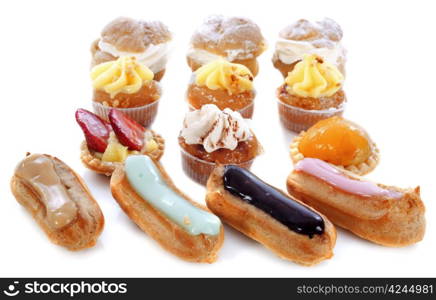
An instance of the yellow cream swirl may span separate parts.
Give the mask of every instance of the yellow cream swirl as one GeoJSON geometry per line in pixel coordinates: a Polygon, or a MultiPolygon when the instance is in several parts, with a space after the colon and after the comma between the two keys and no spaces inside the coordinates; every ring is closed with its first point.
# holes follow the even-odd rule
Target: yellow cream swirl
{"type": "Polygon", "coordinates": [[[231,63],[223,59],[219,59],[202,66],[195,72],[196,77],[195,81],[197,85],[206,87],[212,90],[222,89],[227,91],[229,95],[241,93],[247,91],[251,91],[253,88],[252,79],[253,81],[253,75],[247,67],[241,64],[231,63]]]}
{"type": "Polygon", "coordinates": [[[152,80],[154,76],[153,72],[144,65],[137,62],[135,58],[136,57],[122,56],[116,60],[102,63],[92,68],[91,72],[91,76],[93,87],[97,90],[102,90],[108,93],[112,98],[119,93],[123,93],[132,94],[137,92],[142,88],[143,84],[152,80]]]}
{"type": "Polygon", "coordinates": [[[296,64],[293,70],[289,73],[285,80],[286,86],[288,93],[297,95],[303,97],[319,98],[322,97],[329,97],[335,94],[342,86],[344,79],[344,77],[338,69],[333,65],[324,61],[322,58],[314,54],[304,56],[303,60],[296,64]]]}

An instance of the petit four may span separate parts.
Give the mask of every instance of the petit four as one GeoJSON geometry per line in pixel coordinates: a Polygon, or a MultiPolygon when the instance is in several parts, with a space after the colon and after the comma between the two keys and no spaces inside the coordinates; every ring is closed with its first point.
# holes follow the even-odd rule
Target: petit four
{"type": "Polygon", "coordinates": [[[304,19],[301,19],[281,30],[279,34],[279,38],[276,44],[275,51],[273,57],[273,64],[282,74],[285,78],[291,70],[292,71],[296,64],[303,59],[304,54],[315,54],[322,57],[328,62],[334,65],[344,74],[345,72],[346,52],[341,43],[343,35],[341,27],[334,20],[327,18],[322,19],[324,20],[312,22],[304,19]]]}
{"type": "Polygon", "coordinates": [[[312,54],[306,54],[301,61],[296,64],[292,71],[288,73],[284,83],[277,89],[278,104],[280,120],[285,128],[297,132],[307,129],[320,120],[324,119],[337,115],[342,115],[346,98],[345,94],[342,88],[344,78],[340,71],[333,65],[325,61],[319,56],[312,54]]]}
{"type": "Polygon", "coordinates": [[[193,75],[192,81],[189,85],[187,92],[187,100],[191,109],[199,109],[206,104],[215,104],[219,109],[223,110],[229,108],[240,113],[245,118],[251,118],[253,114],[255,93],[253,86],[253,76],[249,69],[243,65],[239,64],[231,63],[223,59],[220,59],[204,65],[195,71],[193,75]]]}
{"type": "Polygon", "coordinates": [[[128,155],[135,154],[146,154],[158,161],[164,152],[164,139],[159,135],[153,131],[145,128],[116,109],[112,109],[109,113],[109,123],[98,116],[84,109],[78,109],[76,112],[76,120],[80,126],[85,136],[86,141],[82,142],[81,147],[81,159],[86,167],[98,173],[110,176],[118,163],[122,163],[128,155]]]}
{"type": "Polygon", "coordinates": [[[290,154],[293,162],[296,163],[306,157],[317,158],[330,163],[359,175],[364,175],[370,172],[377,166],[379,159],[379,151],[376,145],[371,139],[365,130],[356,124],[341,117],[331,117],[331,118],[320,121],[306,131],[301,132],[299,136],[295,137],[290,146],[290,154]]]}
{"type": "Polygon", "coordinates": [[[331,257],[336,240],[336,230],[329,220],[313,209],[266,183],[247,170],[234,165],[219,166],[214,170],[209,179],[207,185],[206,203],[210,210],[220,217],[223,221],[249,237],[257,241],[282,258],[296,262],[303,265],[313,265],[331,257]]]}
{"type": "Polygon", "coordinates": [[[240,114],[227,108],[222,111],[216,106],[212,104],[207,104],[202,106],[200,110],[188,112],[185,117],[183,127],[179,136],[179,144],[181,148],[183,169],[190,178],[201,184],[206,184],[208,178],[217,163],[222,164],[235,164],[245,168],[250,168],[254,158],[262,152],[262,147],[240,114]]]}
{"type": "Polygon", "coordinates": [[[111,108],[116,108],[145,127],[149,127],[153,122],[157,114],[159,99],[162,93],[159,83],[153,79],[154,75],[152,71],[145,66],[141,64],[133,57],[126,56],[122,56],[115,60],[99,64],[92,68],[91,73],[91,77],[94,90],[93,97],[93,109],[99,116],[107,120],[109,112],[111,108]]]}
{"type": "Polygon", "coordinates": [[[249,68],[255,77],[258,72],[258,66],[257,57],[263,53],[266,49],[266,42],[258,26],[252,21],[246,18],[236,17],[227,17],[219,15],[212,15],[205,19],[203,24],[196,30],[191,39],[191,44],[187,56],[188,65],[194,71],[203,65],[218,59],[224,59],[230,62],[235,63],[242,64],[249,68]]]}
{"type": "Polygon", "coordinates": [[[29,154],[17,166],[11,181],[11,190],[17,201],[27,210],[53,243],[64,247],[70,250],[80,250],[94,246],[104,227],[104,218],[101,210],[82,178],[63,162],[57,158],[46,154],[29,154]]]}
{"type": "Polygon", "coordinates": [[[298,162],[287,180],[287,186],[289,193],[326,215],[333,223],[350,231],[362,238],[381,245],[396,247],[404,246],[419,242],[423,238],[425,230],[425,209],[420,197],[420,188],[410,189],[404,189],[370,182],[348,171],[341,169],[321,160],[314,158],[305,158],[298,162]]]}
{"type": "Polygon", "coordinates": [[[101,33],[100,38],[93,42],[91,47],[92,59],[92,67],[105,62],[115,60],[123,56],[133,57],[139,62],[151,70],[155,75],[155,80],[160,81],[165,72],[169,51],[169,46],[172,36],[166,25],[159,21],[144,21],[123,17],[119,17],[105,26],[101,33]]]}
{"type": "Polygon", "coordinates": [[[223,244],[224,232],[220,219],[211,213],[203,206],[194,202],[176,187],[161,165],[145,155],[134,155],[128,157],[124,164],[119,164],[111,179],[110,185],[113,196],[124,211],[141,229],[160,244],[163,248],[181,258],[188,261],[213,263],[216,259],[217,253],[223,244]]]}

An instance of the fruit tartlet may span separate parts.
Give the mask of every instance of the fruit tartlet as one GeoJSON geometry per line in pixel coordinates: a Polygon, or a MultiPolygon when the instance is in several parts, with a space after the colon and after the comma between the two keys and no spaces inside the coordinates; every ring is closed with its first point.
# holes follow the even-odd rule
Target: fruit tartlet
{"type": "Polygon", "coordinates": [[[109,122],[101,118],[97,115],[84,109],[78,109],[75,114],[77,123],[79,124],[85,136],[85,140],[81,145],[81,159],[86,167],[98,173],[109,176],[113,173],[118,163],[123,163],[127,156],[134,154],[145,154],[151,157],[155,160],[159,160],[164,151],[164,139],[158,134],[151,130],[145,128],[116,109],[111,109],[109,113],[109,122]]]}
{"type": "Polygon", "coordinates": [[[248,125],[239,113],[227,108],[222,111],[216,106],[212,104],[206,104],[199,110],[188,112],[185,117],[183,127],[179,136],[179,144],[181,148],[183,170],[190,178],[201,184],[205,185],[209,176],[217,164],[223,165],[232,164],[245,168],[250,168],[253,162],[254,158],[262,152],[262,147],[248,125]]]}
{"type": "Polygon", "coordinates": [[[234,111],[238,111],[244,118],[251,118],[253,114],[255,93],[253,86],[253,76],[249,69],[243,65],[239,64],[231,63],[223,59],[220,59],[204,65],[195,71],[187,91],[187,100],[190,106],[191,110],[199,109],[206,104],[215,104],[219,109],[223,110],[229,108],[234,111]]]}
{"type": "Polygon", "coordinates": [[[172,36],[166,25],[159,21],[144,21],[123,17],[119,17],[105,26],[101,33],[100,38],[93,42],[91,48],[92,58],[91,67],[105,62],[115,60],[122,56],[126,56],[135,57],[137,61],[151,70],[155,75],[155,80],[160,81],[165,72],[169,51],[169,45],[172,39],[172,36]]]}
{"type": "Polygon", "coordinates": [[[250,19],[238,17],[227,17],[220,15],[212,15],[205,19],[203,24],[197,29],[191,38],[191,44],[187,54],[187,62],[193,71],[210,62],[219,59],[224,59],[230,62],[242,64],[249,68],[255,77],[258,72],[258,66],[257,57],[263,53],[267,48],[265,40],[258,26],[250,19]]]}
{"type": "Polygon", "coordinates": [[[95,112],[104,119],[108,120],[108,115],[111,108],[118,109],[145,127],[149,127],[155,119],[157,113],[159,100],[161,96],[161,88],[159,82],[155,81],[153,72],[145,66],[139,63],[135,57],[123,56],[116,60],[99,64],[92,68],[91,73],[91,77],[94,90],[93,97],[93,107],[95,112]]]}
{"type": "Polygon", "coordinates": [[[342,88],[344,77],[338,69],[333,65],[323,60],[323,58],[313,54],[306,54],[301,62],[296,64],[294,69],[289,73],[285,80],[284,84],[279,87],[277,91],[279,115],[281,121],[284,127],[295,132],[299,132],[308,128],[320,120],[328,118],[337,115],[342,115],[346,98],[345,94],[342,88]]]}
{"type": "Polygon", "coordinates": [[[371,171],[377,166],[379,159],[379,151],[376,145],[371,139],[366,131],[358,125],[341,117],[334,116],[328,119],[322,120],[317,123],[305,132],[301,132],[299,136],[295,137],[290,146],[290,155],[294,164],[305,158],[316,158],[332,164],[338,167],[352,172],[358,175],[365,175],[371,171]]]}
{"type": "Polygon", "coordinates": [[[278,40],[276,43],[275,50],[272,61],[275,67],[281,72],[284,77],[292,70],[298,62],[302,60],[305,54],[315,54],[324,58],[324,60],[334,65],[345,75],[346,52],[341,43],[343,35],[341,27],[334,20],[327,18],[322,19],[324,20],[312,22],[304,19],[301,19],[294,23],[286,27],[280,31],[278,40]]]}

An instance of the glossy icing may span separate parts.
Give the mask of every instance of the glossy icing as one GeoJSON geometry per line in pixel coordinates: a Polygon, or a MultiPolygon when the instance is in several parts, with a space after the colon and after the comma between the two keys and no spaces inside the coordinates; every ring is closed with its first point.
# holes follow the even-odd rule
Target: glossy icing
{"type": "Polygon", "coordinates": [[[295,170],[299,172],[303,172],[313,176],[326,182],[330,185],[346,192],[360,196],[367,197],[385,197],[397,199],[402,197],[403,193],[381,188],[377,184],[367,181],[355,179],[345,175],[341,170],[321,160],[314,158],[305,158],[296,164],[295,170]]]}
{"type": "Polygon", "coordinates": [[[218,217],[193,205],[173,190],[165,181],[160,171],[152,160],[147,155],[132,155],[127,158],[125,162],[125,170],[129,183],[138,194],[145,200],[171,220],[192,235],[206,234],[209,235],[215,235],[219,234],[221,227],[221,223],[218,217]]]}
{"type": "Polygon", "coordinates": [[[32,154],[25,158],[16,168],[15,175],[20,178],[25,180],[40,196],[40,201],[44,204],[46,211],[46,220],[49,225],[55,229],[59,229],[67,225],[77,217],[77,206],[71,198],[55,169],[54,164],[51,158],[40,154],[32,154]]]}
{"type": "Polygon", "coordinates": [[[325,225],[323,218],[318,214],[307,207],[289,197],[279,190],[267,184],[247,170],[233,165],[228,165],[224,167],[224,173],[223,177],[224,183],[224,189],[246,202],[260,209],[296,233],[307,235],[311,237],[315,234],[323,234],[325,225]]]}

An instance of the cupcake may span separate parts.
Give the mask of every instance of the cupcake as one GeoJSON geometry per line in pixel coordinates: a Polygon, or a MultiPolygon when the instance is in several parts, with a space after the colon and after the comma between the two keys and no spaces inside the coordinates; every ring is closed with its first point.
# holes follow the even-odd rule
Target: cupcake
{"type": "Polygon", "coordinates": [[[184,120],[184,124],[179,136],[179,144],[181,148],[183,170],[190,178],[201,184],[206,184],[208,178],[214,168],[218,164],[232,164],[249,169],[255,157],[262,152],[262,147],[240,114],[227,108],[222,111],[216,106],[212,104],[206,104],[199,110],[192,111],[187,113],[184,120]]]}
{"type": "Polygon", "coordinates": [[[249,68],[253,75],[256,76],[258,72],[258,66],[257,57],[263,53],[266,49],[266,43],[258,26],[253,22],[247,18],[235,17],[226,17],[219,15],[213,15],[205,19],[203,24],[196,30],[191,39],[191,44],[187,54],[187,60],[190,67],[194,71],[203,65],[218,59],[224,59],[230,62],[242,64],[249,68]]]}
{"type": "Polygon", "coordinates": [[[84,109],[78,109],[76,112],[76,120],[83,132],[85,140],[81,145],[81,160],[86,167],[98,173],[110,176],[119,163],[123,163],[127,156],[137,154],[145,154],[151,157],[155,160],[159,160],[163,154],[164,150],[164,139],[158,134],[151,130],[145,128],[118,110],[112,108],[109,114],[109,118],[110,122],[104,120],[95,114],[84,109]]]}
{"type": "Polygon", "coordinates": [[[93,107],[95,112],[101,117],[108,120],[108,114],[111,108],[118,109],[145,127],[149,127],[156,117],[158,106],[158,101],[161,96],[161,90],[160,85],[157,81],[153,80],[154,76],[153,72],[145,66],[137,61],[135,57],[125,56],[121,56],[116,60],[99,64],[92,68],[91,73],[92,84],[94,89],[93,98],[93,107]]]}
{"type": "Polygon", "coordinates": [[[343,169],[350,171],[358,175],[364,175],[370,172],[377,166],[379,159],[379,151],[374,143],[364,129],[358,125],[341,117],[335,116],[318,122],[305,132],[301,132],[292,142],[290,148],[290,154],[294,164],[305,158],[316,158],[332,164],[343,169]]]}
{"type": "Polygon", "coordinates": [[[115,60],[122,56],[126,56],[135,57],[137,61],[151,70],[155,75],[155,80],[160,81],[164,74],[169,52],[169,46],[172,36],[167,27],[161,21],[142,21],[124,17],[119,17],[105,26],[101,33],[100,38],[93,42],[91,49],[92,56],[91,67],[105,62],[115,60]]]}
{"type": "Polygon", "coordinates": [[[297,132],[307,129],[320,120],[324,119],[337,115],[342,115],[346,98],[345,94],[342,88],[344,77],[338,69],[333,65],[324,61],[324,59],[314,54],[306,54],[301,61],[297,63],[292,71],[288,73],[283,85],[277,89],[278,105],[280,119],[285,128],[297,132]]]}
{"type": "Polygon", "coordinates": [[[238,111],[244,118],[252,118],[254,107],[253,103],[255,96],[252,82],[253,76],[249,69],[243,65],[239,64],[231,63],[223,59],[219,59],[203,66],[196,70],[189,85],[187,92],[187,100],[192,110],[199,109],[206,104],[214,104],[221,110],[228,108],[234,111],[238,111]]]}
{"type": "Polygon", "coordinates": [[[275,67],[281,72],[284,77],[292,70],[298,62],[302,60],[305,54],[315,54],[321,57],[329,63],[334,65],[345,75],[346,52],[341,43],[343,35],[342,29],[336,22],[328,18],[319,21],[311,22],[305,19],[301,19],[281,30],[279,34],[279,38],[276,44],[275,50],[272,61],[275,67]]]}

